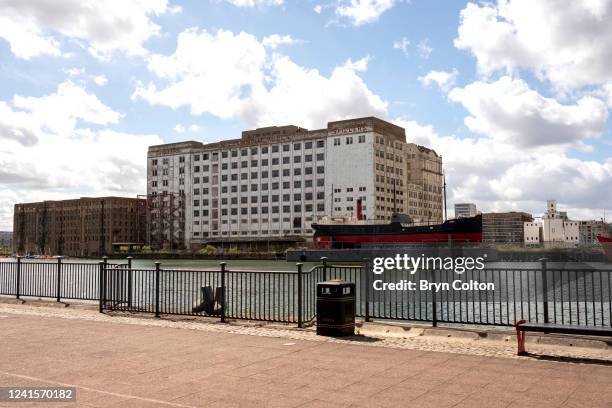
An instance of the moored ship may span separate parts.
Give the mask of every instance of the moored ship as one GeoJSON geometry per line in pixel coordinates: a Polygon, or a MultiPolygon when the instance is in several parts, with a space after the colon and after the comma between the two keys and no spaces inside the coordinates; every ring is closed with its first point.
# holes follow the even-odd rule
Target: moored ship
{"type": "Polygon", "coordinates": [[[357,220],[351,223],[316,223],[311,226],[315,230],[314,239],[315,246],[322,249],[343,248],[357,248],[378,245],[429,243],[478,243],[482,241],[482,215],[470,217],[448,220],[440,224],[422,225],[412,224],[409,217],[404,214],[394,214],[390,222],[385,224],[379,223],[368,223],[361,221],[359,202],[357,220]]]}
{"type": "Polygon", "coordinates": [[[612,236],[606,235],[598,235],[597,238],[602,247],[605,257],[610,261],[612,261],[612,236]]]}

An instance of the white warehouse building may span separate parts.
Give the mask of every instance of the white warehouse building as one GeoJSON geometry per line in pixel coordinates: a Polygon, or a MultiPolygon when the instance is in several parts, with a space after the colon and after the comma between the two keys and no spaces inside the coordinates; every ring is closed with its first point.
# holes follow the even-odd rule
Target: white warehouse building
{"type": "Polygon", "coordinates": [[[311,224],[325,217],[342,217],[353,216],[358,198],[362,199],[364,217],[368,220],[389,221],[394,210],[409,214],[416,223],[442,222],[442,158],[430,149],[406,142],[405,129],[374,117],[328,122],[328,128],[310,131],[296,126],[269,127],[243,131],[241,138],[206,144],[190,141],[149,147],[147,165],[147,186],[149,241],[154,247],[197,248],[207,244],[232,244],[248,242],[290,242],[312,238],[311,224]]]}

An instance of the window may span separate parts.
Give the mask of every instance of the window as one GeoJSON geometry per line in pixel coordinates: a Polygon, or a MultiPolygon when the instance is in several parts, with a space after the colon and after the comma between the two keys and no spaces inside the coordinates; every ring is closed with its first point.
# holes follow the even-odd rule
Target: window
{"type": "Polygon", "coordinates": [[[324,154],[322,153],[318,153],[316,156],[316,160],[319,161],[323,161],[324,159],[324,154]]]}
{"type": "Polygon", "coordinates": [[[283,144],[283,151],[286,152],[290,150],[290,146],[289,144],[285,144],[284,146],[283,144]]]}
{"type": "Polygon", "coordinates": [[[311,149],[312,147],[312,142],[305,142],[305,149],[311,149]]]}
{"type": "Polygon", "coordinates": [[[222,154],[222,158],[226,158],[228,157],[228,153],[227,151],[223,151],[222,154]]]}
{"type": "Polygon", "coordinates": [[[339,146],[340,144],[340,138],[334,138],[334,140],[333,145],[335,146],[339,146]]]}
{"type": "Polygon", "coordinates": [[[251,149],[251,153],[252,155],[256,155],[258,152],[258,148],[256,147],[252,147],[251,149]]]}
{"type": "Polygon", "coordinates": [[[359,135],[358,138],[358,143],[365,143],[365,135],[359,135]]]}
{"type": "Polygon", "coordinates": [[[318,148],[322,148],[326,145],[325,144],[324,140],[318,140],[316,143],[316,147],[318,148]]]}
{"type": "Polygon", "coordinates": [[[293,149],[296,150],[301,150],[301,143],[294,143],[293,149]]]}
{"type": "Polygon", "coordinates": [[[301,163],[301,156],[294,156],[294,163],[301,163]]]}
{"type": "Polygon", "coordinates": [[[272,153],[276,153],[279,152],[279,145],[273,145],[272,148],[272,153]]]}

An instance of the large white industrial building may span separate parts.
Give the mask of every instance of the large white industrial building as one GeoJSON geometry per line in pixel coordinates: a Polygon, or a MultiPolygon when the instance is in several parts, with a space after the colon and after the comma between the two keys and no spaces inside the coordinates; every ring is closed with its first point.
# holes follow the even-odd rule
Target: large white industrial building
{"type": "Polygon", "coordinates": [[[430,149],[406,142],[405,129],[374,117],[328,122],[328,128],[310,131],[296,126],[268,127],[243,132],[240,139],[205,144],[193,141],[152,146],[148,150],[147,195],[149,203],[149,234],[152,246],[196,248],[208,243],[229,243],[253,241],[281,241],[290,237],[312,237],[311,224],[323,218],[353,216],[357,199],[362,198],[364,216],[368,220],[389,221],[394,210],[408,214],[418,223],[442,222],[442,158],[430,149]]]}

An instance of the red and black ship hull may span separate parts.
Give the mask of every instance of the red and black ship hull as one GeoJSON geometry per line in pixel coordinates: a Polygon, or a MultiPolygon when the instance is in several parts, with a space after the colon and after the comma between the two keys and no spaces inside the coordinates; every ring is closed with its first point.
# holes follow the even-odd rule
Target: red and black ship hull
{"type": "Polygon", "coordinates": [[[473,217],[450,220],[441,224],[416,226],[404,226],[398,222],[394,222],[387,224],[313,224],[312,226],[315,231],[314,240],[317,248],[355,248],[380,244],[444,243],[451,242],[466,242],[477,243],[482,241],[482,219],[481,214],[473,217]]]}

